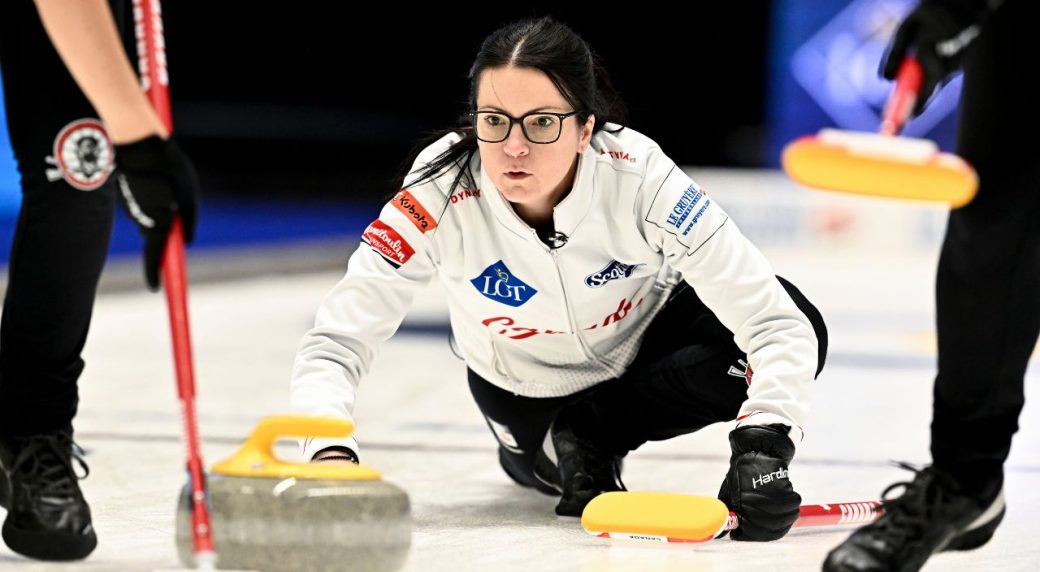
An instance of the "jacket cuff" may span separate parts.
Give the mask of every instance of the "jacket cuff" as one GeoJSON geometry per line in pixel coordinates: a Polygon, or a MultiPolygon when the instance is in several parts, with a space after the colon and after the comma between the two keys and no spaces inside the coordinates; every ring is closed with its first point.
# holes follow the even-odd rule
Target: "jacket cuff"
{"type": "Polygon", "coordinates": [[[353,452],[356,457],[360,458],[359,451],[359,446],[357,441],[354,437],[344,438],[314,438],[308,437],[301,442],[302,448],[302,456],[303,462],[310,462],[315,454],[324,449],[335,446],[343,447],[348,449],[353,452]]]}

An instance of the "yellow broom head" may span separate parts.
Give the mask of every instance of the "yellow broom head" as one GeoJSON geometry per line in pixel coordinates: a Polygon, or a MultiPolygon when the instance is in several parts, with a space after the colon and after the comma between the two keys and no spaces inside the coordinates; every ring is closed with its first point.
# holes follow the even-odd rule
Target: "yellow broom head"
{"type": "Polygon", "coordinates": [[[955,208],[969,203],[977,192],[978,180],[974,169],[958,156],[940,151],[932,140],[825,129],[814,136],[803,137],[787,145],[782,153],[782,164],[785,171],[795,182],[812,188],[884,197],[946,202],[955,208]]]}
{"type": "Polygon", "coordinates": [[[588,532],[601,537],[669,542],[704,542],[712,539],[722,532],[729,516],[729,511],[721,501],[712,497],[667,493],[637,492],[608,492],[594,498],[585,508],[581,519],[583,528],[588,532]]]}

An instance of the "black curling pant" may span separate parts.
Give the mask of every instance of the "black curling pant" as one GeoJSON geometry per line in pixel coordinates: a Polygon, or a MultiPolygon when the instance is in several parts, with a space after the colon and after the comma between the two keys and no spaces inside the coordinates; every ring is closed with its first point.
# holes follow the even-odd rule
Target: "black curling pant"
{"type": "MultiPolygon", "coordinates": [[[[595,442],[613,454],[624,455],[650,440],[662,440],[693,432],[717,422],[733,420],[747,397],[746,354],[735,345],[732,334],[686,285],[681,285],[649,326],[636,358],[622,377],[602,383],[572,395],[553,398],[532,398],[519,396],[493,385],[470,370],[468,374],[471,392],[500,444],[499,457],[504,470],[518,483],[551,492],[533,476],[534,458],[557,414],[565,407],[575,432],[595,433],[595,442]]],[[[812,324],[819,342],[817,376],[824,366],[828,342],[827,331],[822,316],[797,288],[782,278],[777,278],[812,324]]]]}
{"type": "Polygon", "coordinates": [[[1040,331],[1040,142],[1040,106],[1036,105],[1035,90],[1023,88],[1023,62],[1036,62],[1040,54],[1031,29],[1040,12],[1033,2],[1010,1],[996,11],[965,56],[958,152],[978,170],[980,192],[971,204],[951,212],[942,249],[936,284],[939,358],[935,387],[931,445],[934,462],[975,489],[1000,476],[1024,402],[1024,373],[1040,331]]]}
{"type": "MultiPolygon", "coordinates": [[[[87,336],[98,280],[105,260],[112,229],[115,199],[114,177],[109,177],[114,158],[112,146],[96,118],[96,114],[66,69],[46,35],[32,0],[5,0],[0,3],[0,64],[9,132],[21,178],[22,204],[13,241],[0,333],[0,435],[23,435],[69,429],[78,404],[77,380],[85,364],[80,356],[87,336]]],[[[122,16],[122,2],[113,2],[114,15],[122,16]]]]}

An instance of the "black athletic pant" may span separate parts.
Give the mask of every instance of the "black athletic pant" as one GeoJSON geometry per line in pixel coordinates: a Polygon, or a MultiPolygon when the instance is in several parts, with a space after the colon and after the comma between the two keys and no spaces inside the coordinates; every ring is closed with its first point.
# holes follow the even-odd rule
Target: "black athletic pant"
{"type": "Polygon", "coordinates": [[[1040,60],[1040,50],[1032,34],[1039,11],[1034,2],[1010,0],[997,10],[966,54],[957,151],[977,169],[981,188],[972,203],[950,214],[936,282],[939,359],[932,428],[932,455],[936,465],[953,473],[971,487],[981,487],[1001,474],[1024,401],[1024,373],[1040,330],[1040,139],[1040,113],[1035,89],[1025,89],[1024,78],[1035,74],[1028,63],[1040,60]]]}
{"type": "MultiPolygon", "coordinates": [[[[87,335],[97,285],[110,241],[115,199],[114,177],[108,177],[113,159],[112,145],[97,125],[97,115],[75,83],[47,37],[32,0],[3,0],[0,4],[0,59],[9,132],[21,177],[22,203],[12,248],[0,333],[0,434],[23,435],[69,429],[78,404],[77,380],[85,364],[80,356],[87,335]]],[[[122,2],[113,2],[114,15],[122,16],[122,2]]]]}
{"type": "MultiPolygon", "coordinates": [[[[733,420],[747,397],[746,356],[734,343],[732,334],[686,285],[681,285],[650,325],[635,360],[621,378],[605,382],[572,395],[554,398],[532,398],[519,396],[495,386],[469,370],[468,375],[471,392],[500,444],[499,455],[503,469],[518,483],[551,492],[533,477],[534,458],[558,412],[565,406],[576,433],[595,429],[595,442],[609,452],[622,456],[651,440],[662,440],[693,432],[716,422],[733,420]]],[[[792,283],[777,278],[812,324],[819,341],[818,375],[824,365],[827,348],[827,331],[820,313],[792,283]]]]}

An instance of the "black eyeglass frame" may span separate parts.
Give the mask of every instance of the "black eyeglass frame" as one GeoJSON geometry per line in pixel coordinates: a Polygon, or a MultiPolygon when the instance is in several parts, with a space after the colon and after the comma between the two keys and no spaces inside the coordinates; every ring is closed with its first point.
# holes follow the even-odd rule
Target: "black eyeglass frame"
{"type": "Polygon", "coordinates": [[[516,118],[502,111],[497,111],[486,110],[482,111],[472,111],[468,114],[472,119],[473,132],[475,137],[479,140],[488,143],[498,143],[507,140],[514,124],[518,124],[526,140],[533,144],[551,144],[557,142],[562,135],[563,123],[565,119],[578,114],[577,110],[566,113],[560,113],[545,111],[534,111],[527,113],[520,117],[516,118]],[[559,118],[559,130],[556,137],[551,141],[533,141],[527,132],[523,120],[534,115],[550,115],[559,118]],[[478,133],[477,122],[480,114],[492,114],[508,118],[510,123],[503,137],[498,140],[492,140],[481,138],[478,133]]]}

